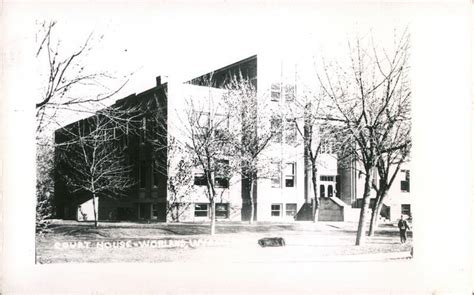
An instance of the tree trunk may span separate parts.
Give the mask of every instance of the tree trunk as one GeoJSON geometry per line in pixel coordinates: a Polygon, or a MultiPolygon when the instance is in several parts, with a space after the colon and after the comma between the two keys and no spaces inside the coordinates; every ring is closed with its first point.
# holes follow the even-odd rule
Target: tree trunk
{"type": "Polygon", "coordinates": [[[374,210],[373,209],[370,223],[368,236],[373,236],[378,225],[379,217],[381,209],[383,205],[383,201],[385,196],[386,196],[387,192],[385,189],[381,194],[377,200],[374,210]]]}
{"type": "Polygon", "coordinates": [[[254,220],[255,208],[255,204],[253,196],[254,190],[253,183],[253,179],[251,179],[249,180],[250,186],[250,194],[249,198],[250,202],[250,213],[249,224],[253,224],[254,220]]]}
{"type": "Polygon", "coordinates": [[[317,170],[315,161],[313,161],[311,162],[312,168],[312,181],[314,197],[313,210],[312,215],[313,223],[317,222],[318,221],[319,213],[319,201],[317,189],[317,170]]]}
{"type": "Polygon", "coordinates": [[[94,220],[94,226],[97,227],[98,227],[98,219],[96,207],[96,195],[94,192],[93,197],[93,204],[94,220]]]}
{"type": "Polygon", "coordinates": [[[211,235],[215,235],[216,218],[215,217],[215,204],[214,200],[211,200],[210,204],[211,208],[210,213],[211,221],[210,225],[211,229],[211,235]]]}
{"type": "Polygon", "coordinates": [[[362,207],[360,213],[358,228],[355,245],[364,245],[366,237],[367,217],[367,213],[369,208],[370,200],[371,187],[372,175],[373,169],[366,169],[365,173],[366,172],[364,188],[364,193],[362,203],[362,207]]]}

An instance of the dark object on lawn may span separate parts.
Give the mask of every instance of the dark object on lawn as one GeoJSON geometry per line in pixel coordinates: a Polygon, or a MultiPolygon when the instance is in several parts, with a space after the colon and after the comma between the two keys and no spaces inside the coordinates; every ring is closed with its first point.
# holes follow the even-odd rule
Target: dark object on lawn
{"type": "Polygon", "coordinates": [[[262,247],[278,247],[285,246],[285,241],[283,238],[279,237],[269,237],[267,238],[263,238],[259,240],[258,239],[258,244],[262,247]]]}

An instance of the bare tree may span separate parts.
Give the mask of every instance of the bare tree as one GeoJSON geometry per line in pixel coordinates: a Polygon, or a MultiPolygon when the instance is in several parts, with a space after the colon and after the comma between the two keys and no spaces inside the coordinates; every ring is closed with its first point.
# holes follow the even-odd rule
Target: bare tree
{"type": "MultiPolygon", "coordinates": [[[[379,156],[376,167],[379,178],[378,183],[373,180],[372,187],[376,192],[376,197],[374,206],[371,217],[368,236],[373,236],[377,227],[379,218],[384,201],[399,171],[402,164],[408,161],[411,147],[411,138],[410,134],[411,128],[411,123],[408,117],[407,117],[402,120],[396,122],[392,122],[393,126],[387,130],[388,132],[380,146],[383,150],[383,153],[379,156]]],[[[408,110],[405,109],[406,115],[408,116],[408,110]]]]}
{"type": "Polygon", "coordinates": [[[258,97],[256,88],[249,79],[245,79],[241,74],[238,76],[234,76],[226,85],[227,92],[223,95],[223,107],[231,123],[230,134],[226,138],[229,142],[233,157],[233,164],[231,168],[233,172],[241,175],[241,180],[246,182],[249,193],[248,199],[250,207],[249,223],[252,224],[255,218],[255,206],[257,202],[257,194],[254,192],[256,183],[260,178],[268,178],[271,172],[269,159],[264,156],[264,152],[268,147],[271,141],[281,130],[281,124],[277,125],[271,126],[271,120],[277,116],[281,119],[278,110],[272,110],[268,104],[264,97],[258,97]]]}
{"type": "Polygon", "coordinates": [[[318,93],[306,89],[300,100],[295,100],[295,104],[289,109],[295,118],[294,122],[298,132],[303,141],[305,164],[310,167],[311,175],[311,181],[313,190],[312,207],[312,219],[314,223],[318,220],[320,203],[320,199],[318,193],[318,162],[322,153],[336,153],[336,138],[339,131],[338,122],[332,121],[330,115],[326,97],[324,92],[318,93]]]}
{"type": "Polygon", "coordinates": [[[72,193],[80,193],[92,198],[95,226],[98,226],[97,203],[100,197],[121,198],[133,186],[134,182],[131,177],[131,168],[123,152],[121,136],[125,134],[124,127],[120,123],[122,119],[117,110],[110,108],[100,111],[95,115],[75,123],[62,129],[64,140],[57,146],[60,166],[60,174],[65,180],[72,193]]]}
{"type": "Polygon", "coordinates": [[[225,189],[225,186],[220,185],[216,178],[216,174],[223,171],[226,175],[222,178],[228,180],[230,176],[227,169],[228,163],[229,147],[226,137],[229,121],[226,115],[220,111],[221,107],[216,96],[221,95],[215,93],[213,88],[207,87],[209,95],[202,100],[193,98],[192,97],[186,101],[186,108],[184,112],[183,125],[183,142],[192,155],[193,167],[197,168],[202,171],[202,175],[199,177],[198,182],[206,187],[206,195],[210,205],[210,231],[211,235],[215,235],[216,211],[215,205],[219,195],[216,185],[225,189]]]}
{"type": "Polygon", "coordinates": [[[334,66],[327,65],[324,61],[324,71],[318,74],[319,81],[325,92],[332,102],[335,112],[335,118],[344,124],[350,139],[354,144],[353,154],[354,160],[362,163],[364,176],[364,190],[356,240],[356,245],[361,245],[365,242],[367,218],[374,172],[381,156],[385,151],[382,145],[384,139],[393,127],[389,121],[405,120],[405,113],[397,110],[403,109],[410,96],[410,91],[406,89],[407,83],[409,39],[408,34],[405,30],[401,37],[395,39],[395,48],[390,53],[387,49],[382,49],[383,55],[378,51],[373,41],[367,46],[363,45],[363,39],[357,37],[355,44],[349,43],[350,57],[349,68],[338,65],[334,66]]]}
{"type": "MultiPolygon", "coordinates": [[[[37,124],[36,132],[39,134],[53,124],[57,124],[69,111],[87,111],[87,106],[100,104],[120,91],[128,81],[127,75],[122,80],[107,71],[97,71],[91,68],[91,64],[87,62],[88,54],[93,51],[96,40],[92,32],[76,49],[69,51],[62,38],[56,34],[58,25],[56,21],[44,21],[37,35],[38,47],[35,53],[39,61],[46,70],[41,76],[44,80],[42,94],[38,96],[35,103],[37,124]]],[[[97,38],[102,40],[103,35],[97,38]]]]}
{"type": "Polygon", "coordinates": [[[54,192],[53,183],[47,177],[53,174],[53,161],[44,160],[53,158],[54,144],[50,135],[50,131],[63,123],[68,116],[82,112],[88,116],[94,113],[91,109],[103,108],[108,99],[120,91],[128,81],[127,74],[121,79],[107,70],[101,71],[92,69],[93,64],[88,61],[89,54],[94,51],[95,46],[103,37],[90,34],[78,45],[71,49],[72,39],[62,38],[58,32],[59,26],[56,21],[44,21],[40,25],[37,35],[37,47],[34,53],[41,69],[40,76],[42,80],[42,86],[35,102],[36,113],[37,161],[37,223],[45,225],[45,218],[51,214],[46,214],[45,208],[49,208],[54,192]]]}

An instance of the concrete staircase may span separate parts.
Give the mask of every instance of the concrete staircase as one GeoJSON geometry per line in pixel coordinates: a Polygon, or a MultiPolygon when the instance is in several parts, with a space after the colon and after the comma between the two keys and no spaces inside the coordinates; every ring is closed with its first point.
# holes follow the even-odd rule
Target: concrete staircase
{"type": "MultiPolygon", "coordinates": [[[[351,208],[340,199],[335,197],[329,198],[321,198],[320,201],[319,216],[318,221],[345,221],[345,212],[351,208]]],[[[298,212],[296,216],[296,220],[301,221],[312,221],[312,215],[313,209],[311,203],[305,203],[298,212]]]]}

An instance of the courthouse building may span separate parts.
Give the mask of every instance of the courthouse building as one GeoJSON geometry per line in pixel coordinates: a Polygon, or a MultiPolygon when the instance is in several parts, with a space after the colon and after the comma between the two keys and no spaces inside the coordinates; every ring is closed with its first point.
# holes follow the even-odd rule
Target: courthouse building
{"type": "MultiPolygon", "coordinates": [[[[114,106],[139,105],[140,114],[135,114],[142,130],[139,134],[122,133],[123,151],[132,167],[132,176],[137,181],[124,198],[101,196],[97,202],[98,220],[147,220],[161,222],[171,221],[169,209],[171,200],[168,185],[169,174],[175,173],[175,166],[160,170],[155,168],[157,158],[173,166],[168,149],[153,150],[152,138],[156,128],[150,117],[156,109],[160,110],[160,123],[166,134],[165,147],[172,137],[185,141],[183,114],[190,111],[189,101],[192,97],[194,107],[198,106],[204,121],[206,120],[206,110],[201,106],[208,106],[219,101],[226,92],[226,86],[235,75],[251,81],[257,92],[257,97],[267,97],[272,108],[287,109],[304,95],[304,90],[311,81],[312,77],[304,76],[307,72],[298,60],[258,54],[196,77],[185,82],[173,81],[162,81],[162,77],[157,77],[155,86],[141,93],[128,96],[116,102],[114,106]]],[[[306,160],[302,137],[298,134],[296,124],[305,124],[303,118],[280,117],[277,122],[271,122],[282,127],[270,143],[264,154],[271,160],[272,176],[257,179],[254,191],[256,202],[254,215],[257,221],[268,221],[283,222],[311,219],[311,201],[313,194],[310,165],[306,160]]],[[[349,165],[340,165],[337,156],[328,145],[318,157],[318,191],[321,202],[319,220],[324,221],[358,220],[363,191],[363,179],[356,162],[349,165]]],[[[216,204],[216,216],[219,221],[239,221],[248,220],[250,216],[250,192],[248,183],[236,173],[230,178],[216,171],[213,179],[218,197],[216,204]]],[[[59,165],[57,174],[55,191],[57,218],[84,220],[93,217],[91,196],[80,192],[72,193],[67,184],[59,176],[66,167],[59,165]]],[[[182,199],[180,221],[202,222],[210,219],[210,208],[202,171],[197,166],[189,170],[192,188],[182,199]]],[[[392,221],[402,214],[411,215],[411,201],[409,191],[409,168],[407,164],[400,172],[389,193],[382,211],[383,217],[392,221]]],[[[56,143],[67,141],[63,131],[66,127],[56,130],[56,143]]],[[[228,159],[223,156],[219,161],[225,164],[228,159]]],[[[260,112],[257,107],[254,112],[260,112]]]]}

